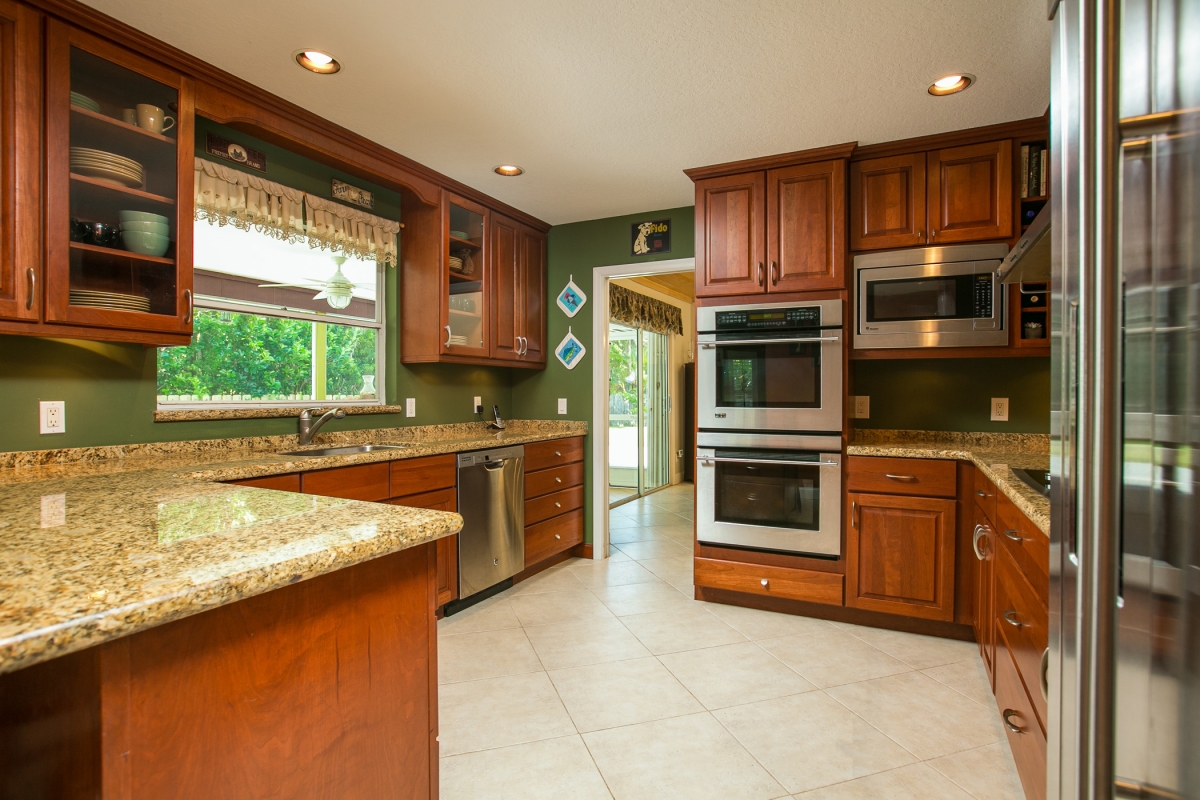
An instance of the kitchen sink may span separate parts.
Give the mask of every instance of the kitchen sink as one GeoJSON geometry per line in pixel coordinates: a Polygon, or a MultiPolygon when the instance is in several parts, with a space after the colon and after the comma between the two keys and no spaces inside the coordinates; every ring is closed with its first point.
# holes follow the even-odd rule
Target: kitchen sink
{"type": "Polygon", "coordinates": [[[277,455],[290,456],[315,457],[361,454],[379,451],[398,450],[408,447],[408,445],[400,444],[369,444],[367,445],[332,447],[304,450],[282,452],[277,455]]]}

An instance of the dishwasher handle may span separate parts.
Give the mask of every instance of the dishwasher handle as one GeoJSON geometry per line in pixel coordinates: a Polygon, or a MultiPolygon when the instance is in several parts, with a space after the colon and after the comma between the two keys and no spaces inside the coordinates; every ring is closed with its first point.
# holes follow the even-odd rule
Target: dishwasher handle
{"type": "Polygon", "coordinates": [[[481,465],[489,471],[494,471],[502,469],[506,463],[513,459],[507,458],[503,459],[499,459],[485,462],[481,465]]]}

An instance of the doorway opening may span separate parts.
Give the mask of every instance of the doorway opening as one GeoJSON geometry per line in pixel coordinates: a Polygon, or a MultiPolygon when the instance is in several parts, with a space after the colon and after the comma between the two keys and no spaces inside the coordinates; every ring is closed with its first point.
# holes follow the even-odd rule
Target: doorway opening
{"type": "Polygon", "coordinates": [[[670,415],[671,409],[669,335],[609,321],[609,508],[626,503],[670,484],[670,415]]]}

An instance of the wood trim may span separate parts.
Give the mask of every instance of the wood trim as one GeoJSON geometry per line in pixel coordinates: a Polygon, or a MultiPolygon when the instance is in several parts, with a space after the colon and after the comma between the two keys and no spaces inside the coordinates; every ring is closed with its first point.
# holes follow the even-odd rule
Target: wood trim
{"type": "MultiPolygon", "coordinates": [[[[59,338],[72,338],[113,342],[138,343],[148,346],[185,346],[191,343],[191,334],[170,333],[163,331],[139,331],[75,325],[49,324],[0,320],[0,334],[9,334],[59,338]]],[[[44,286],[44,280],[38,290],[40,294],[44,286]]]]}
{"type": "Polygon", "coordinates": [[[990,347],[932,348],[864,349],[850,348],[850,360],[954,358],[1023,357],[1049,357],[1049,349],[1017,348],[1005,345],[990,347]]]}
{"type": "Polygon", "coordinates": [[[352,174],[389,186],[398,183],[421,195],[416,186],[423,184],[445,188],[489,206],[544,232],[549,230],[549,224],[387,148],[132,27],[75,0],[27,0],[31,5],[66,21],[86,24],[91,33],[157,61],[197,80],[197,112],[221,122],[234,122],[233,128],[246,124],[270,131],[297,152],[311,143],[310,152],[341,153],[337,165],[352,174]],[[241,101],[241,107],[255,109],[248,117],[240,114],[223,121],[213,116],[221,106],[229,107],[227,102],[215,102],[216,92],[241,101]]]}
{"type": "Polygon", "coordinates": [[[761,171],[829,160],[850,158],[858,146],[858,142],[845,143],[769,156],[722,163],[708,166],[687,169],[683,172],[693,181],[754,171],[761,171]]]}
{"type": "MultiPolygon", "coordinates": [[[[805,302],[828,299],[839,299],[848,302],[849,291],[840,289],[829,289],[817,291],[805,292],[771,293],[768,299],[773,303],[782,302],[805,302]]],[[[695,307],[716,306],[724,306],[736,302],[739,296],[722,296],[704,297],[698,296],[695,300],[695,307]]],[[[750,301],[764,301],[764,296],[761,291],[740,295],[750,301]]],[[[851,350],[847,346],[844,350],[851,350]]]]}
{"type": "Polygon", "coordinates": [[[827,559],[771,552],[748,550],[704,544],[694,540],[694,558],[699,559],[707,559],[754,565],[840,574],[845,572],[845,559],[827,559]]]}
{"type": "Polygon", "coordinates": [[[978,127],[857,147],[851,157],[851,161],[858,161],[986,142],[1006,138],[1025,137],[1031,135],[1047,136],[1049,125],[1048,115],[978,127]]]}

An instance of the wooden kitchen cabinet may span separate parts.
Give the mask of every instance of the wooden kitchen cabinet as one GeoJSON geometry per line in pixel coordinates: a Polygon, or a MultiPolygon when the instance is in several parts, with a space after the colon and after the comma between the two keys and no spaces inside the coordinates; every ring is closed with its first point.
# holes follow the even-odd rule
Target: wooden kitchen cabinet
{"type": "Polygon", "coordinates": [[[996,547],[995,530],[982,507],[977,502],[974,507],[972,542],[977,565],[975,575],[975,596],[973,626],[975,635],[990,683],[994,685],[994,655],[995,649],[993,621],[994,617],[994,571],[996,547]]]}
{"type": "Polygon", "coordinates": [[[1013,198],[1012,141],[1003,140],[858,161],[850,165],[851,202],[850,249],[857,251],[1004,239],[1013,235],[1013,198]]]}
{"type": "Polygon", "coordinates": [[[841,159],[771,170],[767,171],[767,251],[768,263],[767,292],[786,292],[844,288],[845,284],[845,162],[841,159]]]}
{"type": "MultiPolygon", "coordinates": [[[[458,576],[457,533],[436,540],[435,544],[437,608],[443,607],[446,603],[458,598],[458,576]]],[[[443,511],[457,512],[457,490],[452,483],[449,488],[389,499],[388,504],[443,511]]],[[[414,459],[419,462],[432,459],[414,459]]]]}
{"type": "Polygon", "coordinates": [[[726,176],[697,181],[695,186],[697,226],[696,235],[696,294],[701,297],[710,296],[756,294],[765,291],[766,225],[766,175],[763,171],[726,176]]]}
{"type": "Polygon", "coordinates": [[[526,444],[525,449],[525,470],[524,512],[525,518],[525,565],[527,569],[583,543],[584,529],[584,472],[583,467],[584,437],[573,437],[526,444]]]}
{"type": "Polygon", "coordinates": [[[42,81],[41,15],[26,6],[4,0],[0,4],[0,137],[5,146],[0,149],[0,320],[37,322],[41,314],[40,224],[42,81]]]}
{"type": "Polygon", "coordinates": [[[489,237],[492,266],[492,355],[493,359],[517,362],[513,365],[544,366],[546,355],[545,339],[546,305],[545,236],[540,232],[499,214],[492,214],[489,237]]]}
{"type": "Polygon", "coordinates": [[[850,492],[848,498],[846,605],[861,609],[929,619],[952,621],[954,615],[956,502],[951,499],[867,494],[850,492]]]}

